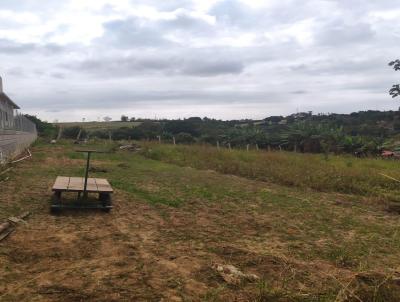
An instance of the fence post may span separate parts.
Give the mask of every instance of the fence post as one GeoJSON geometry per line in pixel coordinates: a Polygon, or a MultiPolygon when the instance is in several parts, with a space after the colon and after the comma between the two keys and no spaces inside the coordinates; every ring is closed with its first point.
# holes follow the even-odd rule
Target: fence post
{"type": "Polygon", "coordinates": [[[246,146],[247,153],[249,150],[250,145],[248,143],[246,146]]]}
{"type": "Polygon", "coordinates": [[[80,128],[78,134],[76,138],[77,141],[79,141],[82,131],[82,128],[80,128]]]}
{"type": "Polygon", "coordinates": [[[63,130],[61,125],[60,124],[59,129],[57,137],[57,140],[60,140],[62,136],[62,132],[63,130]]]}
{"type": "Polygon", "coordinates": [[[218,151],[220,149],[220,145],[218,140],[217,142],[217,147],[218,151]]]}
{"type": "Polygon", "coordinates": [[[173,145],[177,145],[176,144],[175,136],[171,137],[173,138],[173,145]]]}
{"type": "Polygon", "coordinates": [[[111,144],[112,140],[112,135],[110,130],[109,132],[109,141],[111,144]]]}

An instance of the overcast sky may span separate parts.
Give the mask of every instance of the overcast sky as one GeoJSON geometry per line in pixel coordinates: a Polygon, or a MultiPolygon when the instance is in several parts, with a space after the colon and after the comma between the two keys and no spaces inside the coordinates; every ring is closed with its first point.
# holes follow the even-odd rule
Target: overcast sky
{"type": "Polygon", "coordinates": [[[72,121],[81,119],[96,120],[107,115],[117,120],[123,114],[136,117],[167,118],[205,116],[225,119],[242,118],[262,118],[272,115],[286,115],[297,111],[330,112],[349,112],[369,109],[380,110],[397,109],[400,103],[388,95],[388,89],[400,79],[400,75],[387,66],[388,62],[400,57],[400,5],[398,1],[334,0],[201,0],[197,1],[181,0],[172,1],[142,0],[0,0],[0,73],[3,78],[5,92],[27,112],[48,120],[72,121]]]}

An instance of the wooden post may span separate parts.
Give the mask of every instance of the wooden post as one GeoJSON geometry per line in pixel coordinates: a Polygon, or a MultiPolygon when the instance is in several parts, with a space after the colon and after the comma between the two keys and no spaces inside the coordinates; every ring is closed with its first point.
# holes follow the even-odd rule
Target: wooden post
{"type": "Polygon", "coordinates": [[[176,143],[175,136],[171,137],[173,138],[173,144],[176,145],[176,143]]]}
{"type": "Polygon", "coordinates": [[[279,145],[279,150],[282,151],[281,145],[279,145]]]}
{"type": "Polygon", "coordinates": [[[218,140],[217,142],[217,147],[218,151],[220,149],[220,145],[218,140]]]}
{"type": "Polygon", "coordinates": [[[112,135],[110,130],[109,132],[109,141],[111,144],[112,140],[112,135]]]}
{"type": "Polygon", "coordinates": [[[78,134],[76,138],[76,141],[79,141],[82,131],[82,128],[80,128],[78,134]]]}
{"type": "Polygon", "coordinates": [[[157,136],[159,143],[160,145],[161,143],[161,136],[157,136]]]}
{"type": "Polygon", "coordinates": [[[63,131],[62,127],[60,124],[58,133],[57,137],[57,141],[61,139],[62,135],[62,131],[63,131]]]}
{"type": "Polygon", "coordinates": [[[231,145],[232,144],[228,143],[228,149],[231,150],[231,145]]]}
{"type": "Polygon", "coordinates": [[[247,153],[249,150],[250,145],[248,143],[246,146],[247,153]]]}
{"type": "Polygon", "coordinates": [[[89,170],[90,161],[91,151],[88,151],[87,154],[87,160],[85,174],[84,186],[83,197],[86,200],[88,196],[87,189],[87,185],[89,170]]]}
{"type": "Polygon", "coordinates": [[[258,152],[259,148],[258,144],[254,145],[256,146],[256,149],[258,152]]]}

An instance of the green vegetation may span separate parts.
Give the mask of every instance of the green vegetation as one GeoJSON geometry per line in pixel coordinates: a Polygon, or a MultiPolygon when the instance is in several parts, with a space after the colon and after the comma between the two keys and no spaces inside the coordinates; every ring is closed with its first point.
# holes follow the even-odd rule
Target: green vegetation
{"type": "MultiPolygon", "coordinates": [[[[67,134],[69,128],[74,128],[76,133],[80,127],[87,132],[86,136],[107,139],[111,136],[115,140],[125,140],[129,139],[140,140],[161,140],[172,143],[174,138],[176,143],[198,143],[216,145],[235,148],[252,148],[282,150],[309,153],[333,153],[338,154],[347,153],[359,156],[375,155],[385,148],[395,150],[400,147],[400,113],[396,111],[367,111],[349,114],[322,114],[314,115],[310,112],[293,114],[285,117],[281,116],[272,116],[259,121],[245,120],[224,121],[206,118],[193,117],[181,120],[138,120],[127,122],[127,116],[122,117],[124,121],[116,122],[61,123],[67,134]]],[[[66,138],[73,138],[66,134],[66,138]]]]}
{"type": "MultiPolygon", "coordinates": [[[[393,85],[389,92],[390,95],[394,98],[400,95],[400,84],[396,84],[394,85],[393,85]]],[[[395,60],[390,62],[389,65],[390,66],[392,66],[395,71],[399,71],[400,69],[400,60],[398,59],[395,60]]]]}
{"type": "Polygon", "coordinates": [[[32,121],[36,126],[37,131],[39,136],[47,138],[54,138],[57,132],[57,127],[50,123],[45,122],[36,117],[31,115],[25,114],[25,117],[32,121]]]}
{"type": "Polygon", "coordinates": [[[84,147],[107,150],[113,153],[94,154],[92,164],[95,168],[90,176],[108,178],[115,190],[114,199],[115,208],[108,214],[93,212],[68,212],[59,216],[49,216],[50,187],[57,175],[83,176],[85,155],[75,152],[71,141],[61,141],[53,146],[39,142],[33,149],[33,158],[16,165],[5,182],[0,182],[0,219],[15,215],[27,210],[32,212],[28,225],[18,227],[17,231],[0,246],[0,301],[18,301],[39,300],[45,294],[55,300],[113,300],[117,291],[119,300],[235,301],[360,301],[396,301],[399,294],[396,268],[400,266],[400,247],[399,216],[385,211],[381,198],[395,199],[397,188],[389,181],[373,176],[379,171],[398,177],[398,163],[388,161],[331,156],[326,161],[322,155],[298,154],[292,152],[234,151],[198,146],[177,146],[145,143],[141,152],[118,151],[117,144],[104,141],[89,144],[84,147]],[[229,285],[211,267],[213,263],[231,264],[243,271],[253,273],[260,277],[260,281],[229,285]],[[351,185],[344,185],[352,176],[351,185]]]}
{"type": "Polygon", "coordinates": [[[151,144],[147,143],[141,153],[148,158],[159,160],[183,166],[188,166],[205,170],[211,169],[224,174],[230,174],[257,180],[265,181],[287,186],[292,186],[312,189],[325,192],[336,192],[378,197],[389,200],[400,201],[400,191],[399,184],[382,176],[381,172],[400,180],[400,163],[396,161],[390,161],[378,159],[363,159],[350,156],[330,156],[328,159],[320,155],[304,154],[289,152],[281,152],[251,151],[219,149],[207,146],[182,146],[151,144]]]}

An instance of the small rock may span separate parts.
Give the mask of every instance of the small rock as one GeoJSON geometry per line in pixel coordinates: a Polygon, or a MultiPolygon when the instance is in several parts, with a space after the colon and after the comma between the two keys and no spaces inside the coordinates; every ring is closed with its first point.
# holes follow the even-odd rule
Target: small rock
{"type": "Polygon", "coordinates": [[[124,145],[119,147],[120,150],[125,150],[133,152],[140,151],[141,149],[142,148],[138,145],[134,144],[130,144],[128,145],[124,145]]]}
{"type": "Polygon", "coordinates": [[[238,285],[242,282],[245,281],[249,281],[253,282],[259,280],[258,276],[254,274],[246,274],[240,271],[239,269],[232,265],[227,265],[215,264],[214,263],[213,268],[228,284],[238,285]]]}

